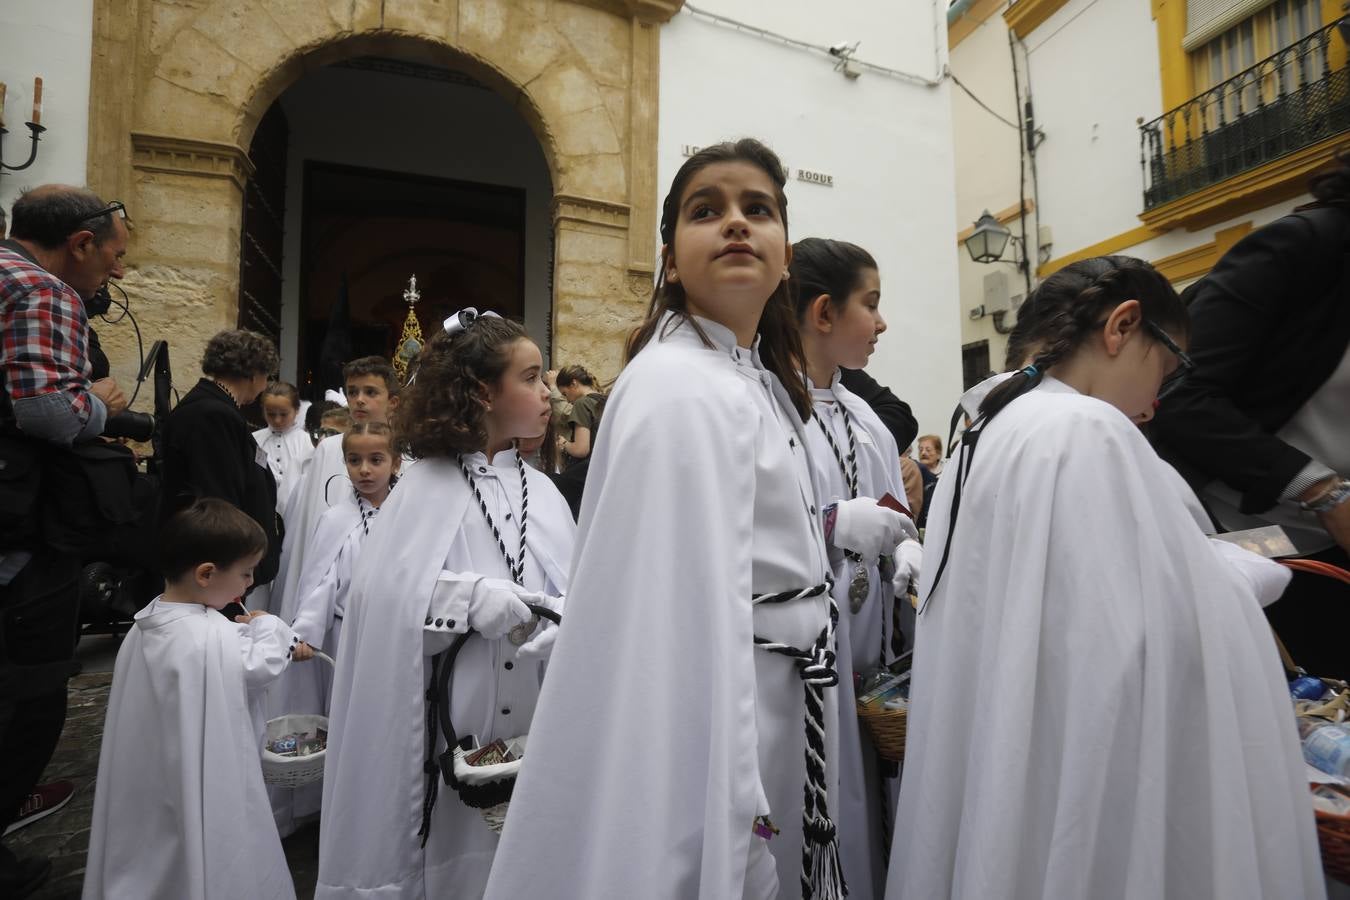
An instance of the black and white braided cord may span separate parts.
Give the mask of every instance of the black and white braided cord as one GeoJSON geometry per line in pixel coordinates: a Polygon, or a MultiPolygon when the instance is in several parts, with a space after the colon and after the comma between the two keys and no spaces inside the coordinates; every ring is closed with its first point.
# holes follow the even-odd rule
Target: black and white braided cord
{"type": "Polygon", "coordinates": [[[503,557],[507,564],[512,580],[517,584],[523,585],[525,564],[526,539],[528,520],[528,486],[523,458],[517,453],[516,464],[520,478],[522,491],[518,554],[513,557],[507,549],[499,528],[489,512],[485,501],[469,468],[460,456],[455,457],[467,481],[503,557]]]}
{"type": "Polygon", "coordinates": [[[360,492],[354,489],[362,526],[365,536],[369,538],[369,521],[378,513],[378,508],[373,506],[360,492]]]}
{"type": "MultiPolygon", "coordinates": [[[[812,415],[824,435],[844,478],[845,485],[849,492],[849,499],[856,499],[859,494],[859,482],[856,443],[850,417],[842,404],[836,404],[842,419],[848,442],[849,454],[845,457],[833,435],[820,416],[813,411],[812,415]]],[[[860,562],[862,556],[852,551],[844,550],[844,557],[855,564],[860,562]]]]}
{"type": "Polygon", "coordinates": [[[824,689],[838,685],[835,649],[835,631],[840,615],[832,595],[833,581],[828,577],[824,582],[805,589],[753,596],[752,605],[785,603],[821,596],[826,598],[828,605],[827,622],[810,648],[805,649],[755,636],[754,641],[758,649],[792,658],[804,685],[805,707],[805,753],[806,775],[804,787],[802,865],[801,882],[803,900],[841,900],[848,894],[839,854],[837,830],[829,816],[827,799],[824,689]]]}

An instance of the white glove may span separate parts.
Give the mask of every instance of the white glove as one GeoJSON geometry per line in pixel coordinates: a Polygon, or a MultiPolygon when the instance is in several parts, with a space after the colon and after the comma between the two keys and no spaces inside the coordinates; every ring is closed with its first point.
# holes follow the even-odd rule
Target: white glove
{"type": "Polygon", "coordinates": [[[1261,605],[1268,606],[1280,598],[1292,577],[1292,569],[1227,541],[1210,538],[1210,542],[1224,562],[1237,572],[1251,587],[1261,605]]]}
{"type": "Polygon", "coordinates": [[[468,605],[468,626],[488,639],[497,639],[502,637],[514,627],[530,620],[532,614],[518,595],[520,587],[503,579],[484,578],[475,585],[468,605]]]}
{"type": "MultiPolygon", "coordinates": [[[[517,649],[516,654],[517,659],[543,659],[549,656],[558,633],[558,626],[552,621],[541,616],[539,626],[528,641],[517,649]]],[[[518,595],[524,602],[545,607],[562,615],[565,602],[564,597],[553,597],[545,594],[523,592],[518,595]]]]}
{"type": "Polygon", "coordinates": [[[923,547],[916,539],[906,539],[900,543],[895,552],[895,574],[892,580],[893,596],[906,597],[911,586],[917,589],[923,558],[923,547]]]}
{"type": "Polygon", "coordinates": [[[874,498],[859,497],[838,503],[832,541],[836,548],[851,551],[859,555],[865,563],[874,562],[881,554],[894,548],[907,537],[917,539],[917,530],[911,520],[902,514],[878,505],[874,498]]]}

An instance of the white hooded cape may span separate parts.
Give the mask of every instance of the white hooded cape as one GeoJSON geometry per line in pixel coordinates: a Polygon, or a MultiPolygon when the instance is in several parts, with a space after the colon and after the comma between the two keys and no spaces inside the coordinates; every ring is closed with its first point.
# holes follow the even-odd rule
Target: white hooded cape
{"type": "MultiPolygon", "coordinates": [[[[365,535],[358,506],[350,491],[321,514],[297,589],[283,596],[278,616],[291,625],[299,639],[335,658],[342,621],[334,619],[339,594],[345,596],[354,563],[359,557],[365,535]]],[[[267,718],[296,714],[328,714],[334,670],[326,662],[317,659],[289,668],[266,693],[267,718]]],[[[268,791],[278,829],[283,836],[291,834],[302,820],[319,812],[322,795],[321,783],[292,788],[269,785],[268,791]]]]}
{"type": "Polygon", "coordinates": [[[929,524],[914,672],[905,764],[887,894],[888,900],[1080,898],[1321,898],[1323,890],[1313,818],[1287,687],[1270,633],[1250,583],[1213,548],[1173,489],[1175,482],[1142,435],[1119,410],[1050,379],[997,415],[980,436],[971,473],[964,487],[949,563],[936,592],[932,590],[957,480],[957,459],[935,493],[929,524]]]}
{"type": "Polygon", "coordinates": [[[83,897],[87,900],[214,900],[294,898],[291,878],[270,812],[261,772],[259,735],[250,709],[268,683],[286,666],[294,636],[277,617],[261,617],[244,626],[234,623],[203,605],[155,601],[139,612],[117,655],[100,756],[83,897]]]}
{"type": "MultiPolygon", "coordinates": [[[[494,900],[630,898],[768,898],[797,892],[802,855],[803,685],[790,660],[754,649],[754,635],[809,647],[826,620],[824,597],[771,607],[751,605],[751,594],[796,589],[821,583],[827,564],[799,419],[778,382],[723,326],[699,319],[716,346],[708,349],[686,323],[665,331],[669,319],[626,369],[609,399],[583,497],[571,591],[486,896],[494,900]],[[753,820],[766,813],[782,831],[769,842],[752,834],[753,820]]],[[[828,754],[834,737],[834,689],[827,689],[825,709],[828,754]]]]}
{"type": "MultiPolygon", "coordinates": [[[[442,781],[425,852],[419,839],[425,790],[426,700],[431,654],[444,648],[466,622],[447,622],[437,601],[452,562],[464,580],[449,585],[471,589],[478,576],[506,577],[506,567],[455,460],[427,459],[408,469],[373,521],[348,596],[330,709],[330,729],[324,781],[317,897],[419,900],[423,897],[476,897],[481,893],[497,842],[477,811],[464,805],[442,781]],[[465,544],[487,551],[473,560],[456,555],[465,544]]],[[[484,742],[529,731],[529,713],[538,697],[539,660],[516,660],[510,642],[471,639],[455,664],[452,707],[458,734],[477,734],[484,742]],[[512,706],[475,710],[501,697],[512,706]]],[[[559,596],[567,589],[566,560],[572,551],[574,524],[565,502],[546,475],[526,466],[530,496],[525,581],[528,588],[559,596]]],[[[512,453],[504,451],[506,478],[518,478],[512,453]]],[[[482,474],[479,485],[490,505],[495,491],[482,474]]]]}
{"type": "MultiPolygon", "coordinates": [[[[888,646],[892,637],[894,596],[890,579],[880,577],[876,563],[869,567],[870,591],[858,613],[851,613],[848,593],[855,565],[836,550],[831,553],[835,581],[834,594],[841,615],[837,631],[839,674],[838,705],[839,712],[838,791],[833,806],[850,900],[870,900],[883,894],[886,876],[883,819],[887,816],[895,782],[880,775],[875,747],[857,718],[853,674],[864,673],[881,666],[883,633],[888,646]],[[889,807],[882,811],[883,794],[889,807]]],[[[844,407],[851,419],[855,438],[859,496],[879,499],[888,493],[903,502],[904,494],[895,439],[867,403],[840,385],[837,372],[828,390],[834,402],[816,396],[822,392],[813,389],[814,410],[830,430],[847,463],[848,443],[838,406],[844,407]]],[[[850,499],[843,472],[819,425],[813,421],[806,426],[807,443],[818,498],[824,505],[850,499]]]]}

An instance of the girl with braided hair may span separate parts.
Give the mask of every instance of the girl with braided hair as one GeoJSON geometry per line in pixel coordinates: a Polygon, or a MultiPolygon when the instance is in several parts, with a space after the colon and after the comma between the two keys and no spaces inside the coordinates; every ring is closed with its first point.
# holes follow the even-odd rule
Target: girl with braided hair
{"type": "Polygon", "coordinates": [[[481,897],[499,840],[484,816],[444,782],[435,761],[448,751],[438,714],[449,714],[459,746],[466,751],[523,736],[530,730],[546,659],[558,630],[551,623],[541,627],[527,603],[561,611],[575,527],[569,509],[546,475],[522,462],[515,443],[542,436],[551,414],[540,351],[516,322],[467,309],[450,317],[424,350],[415,382],[403,392],[395,449],[416,458],[373,521],[352,575],[335,670],[324,781],[317,898],[373,897],[481,897]],[[438,656],[467,631],[476,632],[456,653],[438,656]],[[442,703],[431,702],[429,687],[445,691],[442,703]],[[447,679],[432,676],[450,665],[447,679]]]}
{"type": "Polygon", "coordinates": [[[1247,898],[1324,896],[1317,841],[1288,689],[1261,606],[1277,597],[1289,575],[1267,560],[1236,562],[1197,527],[1183,480],[1155,454],[1140,429],[1188,369],[1186,311],[1166,279],[1145,262],[1123,256],[1076,262],[1049,277],[1030,295],[1018,321],[1034,361],[989,391],[935,493],[927,534],[928,563],[922,579],[907,746],[887,898],[1247,898]]]}

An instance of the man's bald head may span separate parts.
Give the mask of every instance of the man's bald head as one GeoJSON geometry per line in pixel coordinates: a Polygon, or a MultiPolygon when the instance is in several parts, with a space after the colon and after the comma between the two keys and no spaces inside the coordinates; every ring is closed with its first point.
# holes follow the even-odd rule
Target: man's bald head
{"type": "Polygon", "coordinates": [[[26,191],[14,202],[11,212],[10,236],[15,239],[31,242],[45,249],[55,249],[63,245],[67,238],[79,231],[91,231],[95,244],[101,244],[108,238],[119,232],[115,214],[96,215],[107,208],[107,204],[93,192],[85,188],[60,184],[47,184],[26,191]]]}

